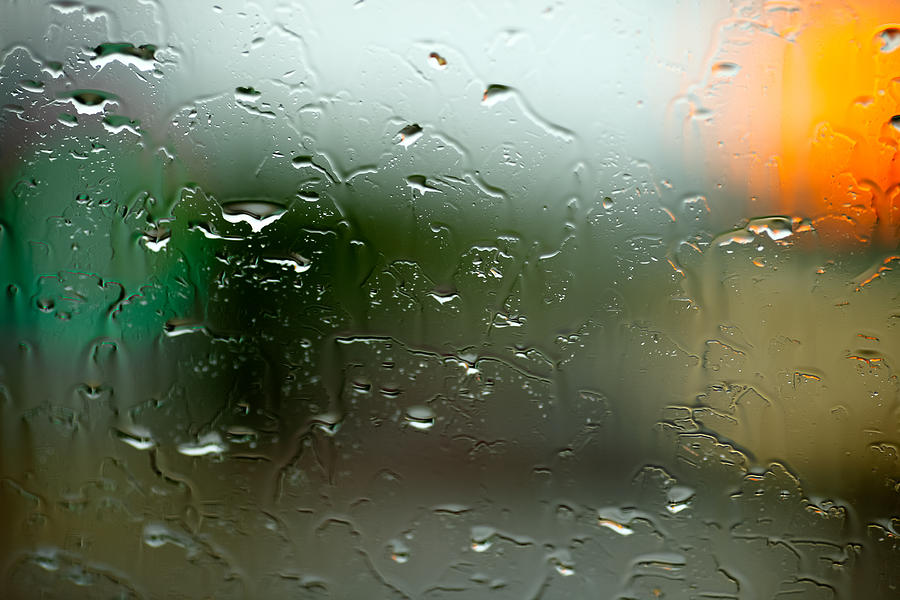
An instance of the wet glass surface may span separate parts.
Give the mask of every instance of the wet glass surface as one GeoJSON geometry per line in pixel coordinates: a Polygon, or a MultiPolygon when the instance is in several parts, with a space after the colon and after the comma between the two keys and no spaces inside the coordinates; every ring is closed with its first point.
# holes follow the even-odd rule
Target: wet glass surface
{"type": "Polygon", "coordinates": [[[326,2],[0,1],[0,560],[3,598],[345,598],[888,599],[900,596],[900,402],[896,369],[900,355],[900,166],[900,18],[893,2],[568,2],[424,3],[371,0],[326,2]]]}

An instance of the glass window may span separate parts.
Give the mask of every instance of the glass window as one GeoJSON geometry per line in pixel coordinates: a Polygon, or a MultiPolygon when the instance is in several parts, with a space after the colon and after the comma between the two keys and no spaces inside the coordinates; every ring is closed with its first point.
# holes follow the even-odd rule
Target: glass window
{"type": "Polygon", "coordinates": [[[152,0],[23,2],[0,0],[0,538],[3,597],[17,598],[840,599],[900,597],[900,293],[900,31],[896,3],[887,1],[509,0],[493,2],[152,0]]]}

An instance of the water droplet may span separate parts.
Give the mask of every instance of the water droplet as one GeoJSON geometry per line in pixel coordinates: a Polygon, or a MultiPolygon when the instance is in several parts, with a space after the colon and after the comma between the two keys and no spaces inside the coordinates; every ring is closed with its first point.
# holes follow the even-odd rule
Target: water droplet
{"type": "Polygon", "coordinates": [[[203,332],[206,328],[202,325],[191,319],[173,318],[166,322],[163,329],[165,336],[172,338],[193,333],[203,332]]]}
{"type": "Polygon", "coordinates": [[[598,518],[598,524],[609,529],[622,536],[628,536],[633,534],[634,530],[616,521],[605,518],[598,518]]]}
{"type": "Polygon", "coordinates": [[[900,29],[892,27],[883,30],[876,35],[881,41],[881,52],[886,53],[894,52],[900,45],[900,29]]]}
{"type": "Polygon", "coordinates": [[[117,97],[109,93],[97,90],[91,90],[83,89],[61,94],[58,99],[63,102],[70,102],[79,114],[95,114],[102,113],[105,109],[106,105],[116,101],[117,97]]]}
{"type": "Polygon", "coordinates": [[[145,428],[137,426],[127,427],[129,428],[116,429],[116,435],[119,440],[138,450],[147,450],[154,447],[156,444],[151,435],[150,431],[145,428]]]}
{"type": "Polygon", "coordinates": [[[119,115],[109,115],[103,118],[103,122],[104,128],[111,133],[119,133],[123,131],[128,131],[137,135],[141,135],[140,128],[140,121],[135,119],[135,120],[119,115]]]}
{"type": "Polygon", "coordinates": [[[143,536],[143,540],[146,545],[152,548],[158,548],[163,546],[171,540],[171,536],[167,528],[158,524],[148,524],[144,527],[143,536]]]}
{"type": "Polygon", "coordinates": [[[130,43],[102,43],[94,49],[95,57],[90,60],[91,65],[101,69],[112,62],[118,62],[135,67],[142,71],[154,70],[155,60],[156,45],[146,44],[136,47],[130,43]]]}
{"type": "Polygon", "coordinates": [[[42,92],[44,88],[44,84],[42,82],[33,80],[23,80],[19,82],[19,87],[24,90],[29,92],[38,93],[42,92]]]}
{"type": "Polygon", "coordinates": [[[427,180],[425,176],[421,175],[412,175],[406,178],[407,185],[415,191],[417,191],[423,195],[429,192],[439,192],[441,191],[427,184],[427,180]]]}
{"type": "Polygon", "coordinates": [[[326,179],[332,183],[336,183],[334,177],[324,168],[315,163],[311,156],[307,155],[300,155],[292,158],[292,166],[296,169],[309,168],[323,175],[326,179]]]}
{"type": "Polygon", "coordinates": [[[211,432],[199,437],[197,441],[178,445],[178,452],[186,456],[198,457],[213,454],[221,454],[227,449],[222,441],[221,436],[216,432],[211,432]]]}
{"type": "Polygon", "coordinates": [[[492,106],[498,102],[511,96],[513,92],[512,89],[507,86],[498,84],[490,84],[485,90],[483,94],[482,104],[489,107],[492,106]]]}
{"type": "Polygon", "coordinates": [[[235,90],[235,99],[249,102],[253,102],[257,100],[262,93],[251,86],[245,87],[237,87],[235,90]]]}
{"type": "Polygon", "coordinates": [[[393,561],[399,564],[403,564],[407,563],[410,557],[408,545],[397,539],[389,541],[390,552],[390,556],[393,561]]]}
{"type": "Polygon", "coordinates": [[[53,549],[39,551],[34,557],[34,562],[41,568],[47,571],[57,571],[59,568],[59,563],[56,550],[53,549]]]}
{"type": "Polygon", "coordinates": [[[303,273],[307,271],[311,268],[311,261],[301,255],[293,253],[283,258],[269,257],[271,258],[263,258],[263,261],[271,264],[275,264],[291,268],[297,273],[303,273]]]}
{"type": "Polygon", "coordinates": [[[411,124],[401,129],[396,136],[396,143],[407,148],[413,144],[423,135],[423,128],[417,124],[411,124]]]}
{"type": "Polygon", "coordinates": [[[424,406],[413,406],[408,409],[406,413],[406,419],[410,426],[422,430],[426,430],[431,428],[435,422],[435,416],[433,411],[430,407],[424,406]]]}
{"type": "Polygon", "coordinates": [[[726,234],[719,239],[718,244],[721,247],[727,246],[733,244],[745,245],[754,241],[755,237],[745,230],[744,229],[726,234]]]}
{"type": "Polygon", "coordinates": [[[471,530],[471,549],[476,552],[481,553],[487,551],[492,545],[492,539],[496,532],[495,528],[484,526],[474,526],[471,530]]]}
{"type": "Polygon", "coordinates": [[[340,415],[336,413],[322,413],[310,419],[310,425],[315,428],[331,436],[335,435],[340,429],[342,422],[340,415]]]}
{"type": "Polygon", "coordinates": [[[77,117],[68,113],[60,113],[57,118],[60,123],[68,127],[73,127],[77,125],[77,117]]]}
{"type": "Polygon", "coordinates": [[[55,306],[53,299],[49,298],[38,298],[36,301],[36,306],[39,311],[46,313],[52,312],[55,306]]]}
{"type": "Polygon", "coordinates": [[[145,248],[154,252],[158,252],[165,248],[171,239],[171,230],[159,228],[155,228],[144,233],[143,237],[145,248]]]}
{"type": "Polygon", "coordinates": [[[229,442],[237,444],[249,444],[253,446],[259,435],[257,431],[249,427],[234,425],[227,428],[226,435],[229,442]]]}
{"type": "Polygon", "coordinates": [[[189,226],[189,231],[199,231],[206,239],[218,239],[235,241],[245,239],[241,237],[227,236],[220,235],[213,230],[212,226],[208,223],[198,222],[200,223],[194,223],[189,226]]]}
{"type": "Polygon", "coordinates": [[[435,291],[436,292],[430,292],[429,296],[439,303],[439,304],[444,305],[460,297],[458,293],[450,292],[445,292],[443,293],[435,291]]]}
{"type": "Polygon", "coordinates": [[[252,231],[256,233],[280,219],[286,213],[286,207],[272,202],[255,200],[251,201],[234,201],[225,203],[221,206],[223,218],[230,223],[244,222],[250,225],[252,231]]]}
{"type": "Polygon", "coordinates": [[[791,219],[787,217],[777,216],[755,219],[748,224],[747,229],[756,234],[766,234],[773,240],[777,241],[788,237],[793,234],[791,219]]]}
{"type": "Polygon", "coordinates": [[[436,69],[441,70],[445,69],[447,65],[447,62],[445,58],[436,52],[431,52],[428,57],[428,61],[431,66],[436,69]]]}
{"type": "Polygon", "coordinates": [[[393,387],[382,386],[379,391],[384,397],[389,398],[398,398],[403,390],[393,387]]]}
{"type": "Polygon", "coordinates": [[[676,514],[687,508],[688,508],[689,504],[685,502],[680,503],[669,503],[666,508],[671,514],[676,514]]]}
{"type": "Polygon", "coordinates": [[[64,74],[63,70],[63,66],[61,62],[57,61],[47,61],[42,68],[42,71],[50,75],[51,77],[56,78],[61,76],[64,74]]]}
{"type": "Polygon", "coordinates": [[[737,74],[740,70],[740,66],[734,63],[728,62],[718,62],[712,68],[712,72],[714,76],[721,77],[731,77],[737,74]]]}

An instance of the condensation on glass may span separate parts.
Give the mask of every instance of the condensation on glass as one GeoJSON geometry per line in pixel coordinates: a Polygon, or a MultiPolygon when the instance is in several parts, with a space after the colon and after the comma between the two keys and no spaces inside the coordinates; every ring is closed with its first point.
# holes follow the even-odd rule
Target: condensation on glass
{"type": "Polygon", "coordinates": [[[3,598],[349,598],[886,599],[900,597],[900,406],[897,371],[900,354],[900,166],[900,27],[894,2],[692,1],[321,2],[1,1],[0,6],[0,573],[3,598]]]}

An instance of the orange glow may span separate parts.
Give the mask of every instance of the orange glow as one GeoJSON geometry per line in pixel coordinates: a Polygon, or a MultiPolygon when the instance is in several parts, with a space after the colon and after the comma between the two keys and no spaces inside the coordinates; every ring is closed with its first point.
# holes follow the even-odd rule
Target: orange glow
{"type": "MultiPolygon", "coordinates": [[[[785,203],[795,202],[798,208],[810,210],[819,228],[852,230],[855,235],[865,238],[870,232],[886,242],[897,237],[896,206],[892,206],[900,176],[897,160],[898,132],[890,120],[900,109],[900,51],[891,49],[894,44],[891,28],[898,25],[885,21],[885,3],[865,7],[866,12],[850,13],[830,2],[811,6],[807,26],[785,50],[783,71],[781,135],[782,139],[780,180],[785,203]]],[[[897,17],[896,4],[891,12],[897,17]]]]}
{"type": "MultiPolygon", "coordinates": [[[[753,27],[734,28],[732,50],[725,46],[715,53],[714,65],[725,59],[742,67],[719,98],[716,138],[753,158],[730,168],[729,180],[746,182],[749,194],[772,197],[771,209],[787,215],[811,217],[814,227],[824,239],[895,244],[900,238],[900,172],[898,153],[900,141],[900,116],[900,18],[900,8],[894,0],[855,3],[852,7],[841,1],[806,3],[767,2],[752,23],[753,27]]],[[[714,100],[718,93],[707,93],[714,100]]]]}

